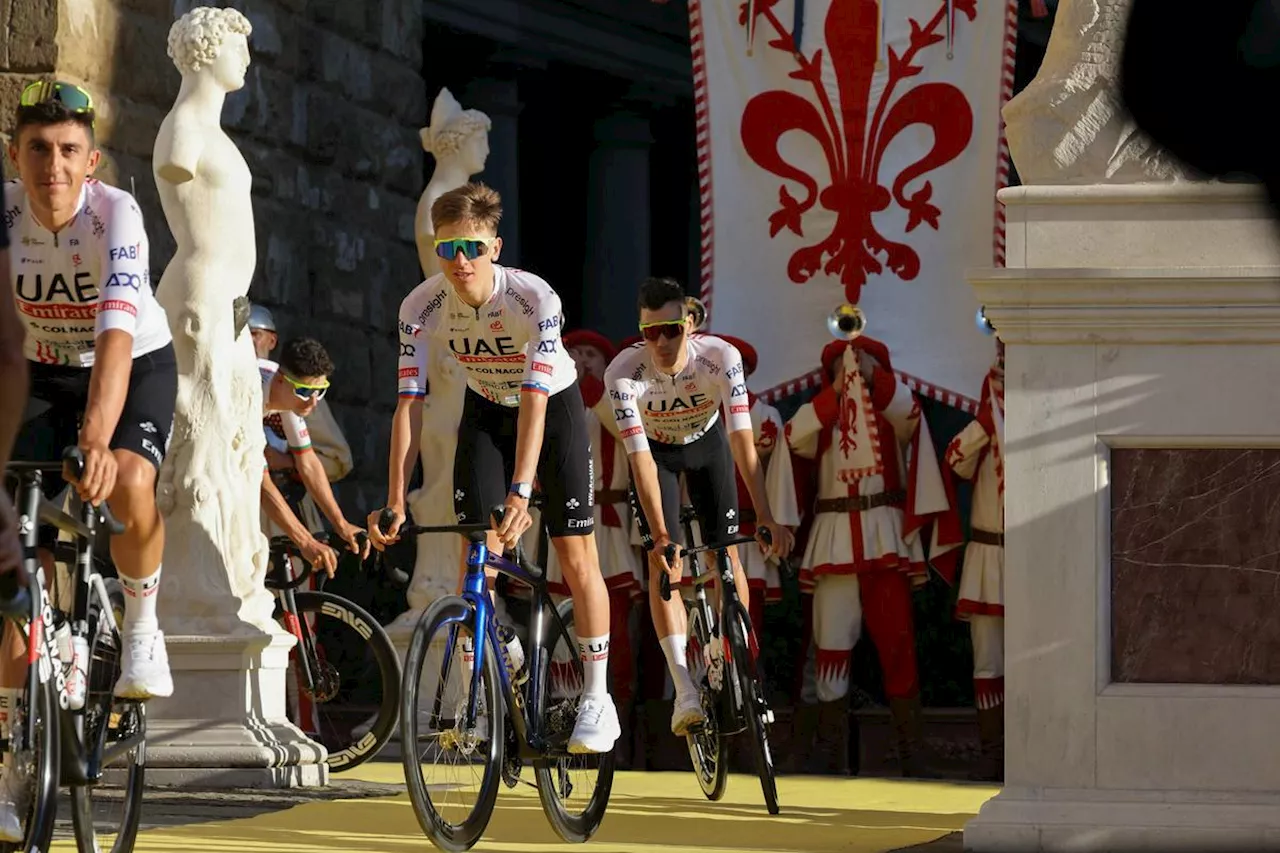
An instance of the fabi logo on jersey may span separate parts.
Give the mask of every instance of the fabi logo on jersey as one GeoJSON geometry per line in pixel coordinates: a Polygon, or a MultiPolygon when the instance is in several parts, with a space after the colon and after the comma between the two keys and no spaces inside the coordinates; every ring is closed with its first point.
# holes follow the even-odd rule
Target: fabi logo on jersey
{"type": "Polygon", "coordinates": [[[112,274],[104,286],[104,290],[117,287],[128,287],[132,289],[136,292],[140,290],[142,281],[140,276],[130,273],[121,273],[117,272],[112,274]]]}
{"type": "Polygon", "coordinates": [[[417,338],[420,332],[419,328],[401,321],[399,324],[399,330],[401,334],[417,338]]]}
{"type": "Polygon", "coordinates": [[[544,332],[556,328],[560,325],[560,318],[556,316],[539,321],[538,326],[540,332],[544,332]]]}
{"type": "Polygon", "coordinates": [[[132,245],[119,247],[114,247],[109,250],[109,259],[113,261],[126,259],[133,260],[138,259],[141,248],[141,241],[132,245]]]}
{"type": "Polygon", "coordinates": [[[610,388],[609,393],[611,400],[625,402],[631,400],[634,396],[624,392],[620,392],[610,388]]]}
{"type": "Polygon", "coordinates": [[[538,343],[537,352],[543,354],[552,354],[557,351],[556,342],[553,340],[545,340],[538,343]]]}
{"type": "MultiPolygon", "coordinates": [[[[744,373],[744,364],[740,362],[726,372],[726,378],[731,380],[744,373]]],[[[699,361],[702,361],[702,357],[699,357],[699,361]]]]}

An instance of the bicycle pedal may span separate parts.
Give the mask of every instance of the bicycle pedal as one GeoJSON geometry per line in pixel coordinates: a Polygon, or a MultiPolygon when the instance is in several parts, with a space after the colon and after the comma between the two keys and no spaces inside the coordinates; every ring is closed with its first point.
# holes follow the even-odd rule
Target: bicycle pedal
{"type": "Polygon", "coordinates": [[[772,710],[765,710],[762,716],[763,720],[766,725],[771,725],[775,722],[774,714],[772,710]]]}

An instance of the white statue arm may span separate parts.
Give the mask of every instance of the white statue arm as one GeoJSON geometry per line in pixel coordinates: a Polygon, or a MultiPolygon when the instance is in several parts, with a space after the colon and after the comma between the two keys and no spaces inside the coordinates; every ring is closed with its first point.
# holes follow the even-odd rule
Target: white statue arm
{"type": "Polygon", "coordinates": [[[179,118],[171,127],[163,128],[156,142],[154,154],[157,175],[172,184],[181,184],[194,179],[204,147],[204,134],[198,129],[185,126],[179,118]]]}

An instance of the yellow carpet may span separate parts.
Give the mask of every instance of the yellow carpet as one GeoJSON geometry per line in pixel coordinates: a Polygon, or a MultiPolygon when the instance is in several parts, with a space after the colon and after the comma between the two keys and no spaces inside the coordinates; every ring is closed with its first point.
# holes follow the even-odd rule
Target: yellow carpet
{"type": "MultiPolygon", "coordinates": [[[[778,780],[782,814],[771,818],[765,811],[756,777],[732,776],[724,799],[714,804],[706,801],[689,773],[618,773],[605,822],[588,848],[603,853],[698,853],[705,851],[847,851],[851,853],[879,853],[931,841],[958,830],[998,789],[967,784],[889,780],[786,777],[778,780]]],[[[176,853],[183,850],[216,853],[395,853],[435,849],[420,830],[407,796],[310,803],[250,818],[144,831],[135,848],[136,853],[176,853]]],[[[524,786],[501,790],[492,822],[475,850],[482,853],[582,851],[583,846],[564,844],[546,823],[534,789],[524,786]]],[[[344,775],[370,782],[403,783],[399,763],[374,763],[344,775]]],[[[74,844],[59,844],[53,850],[75,850],[74,844]]]]}

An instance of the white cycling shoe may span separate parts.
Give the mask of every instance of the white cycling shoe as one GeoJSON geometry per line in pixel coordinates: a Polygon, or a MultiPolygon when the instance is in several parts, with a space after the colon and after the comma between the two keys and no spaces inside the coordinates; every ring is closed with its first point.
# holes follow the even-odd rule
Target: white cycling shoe
{"type": "Polygon", "coordinates": [[[621,732],[620,724],[616,708],[610,695],[585,695],[581,698],[574,729],[568,744],[568,751],[572,754],[586,754],[605,753],[612,749],[621,732]]]}
{"type": "Polygon", "coordinates": [[[170,697],[174,690],[163,632],[158,630],[154,632],[126,634],[122,637],[123,643],[121,674],[114,688],[114,695],[121,698],[144,700],[156,697],[170,697]]]}
{"type": "Polygon", "coordinates": [[[706,723],[706,716],[702,706],[701,696],[697,691],[683,696],[677,695],[674,705],[671,729],[676,736],[684,737],[688,735],[691,730],[706,723]]]}

